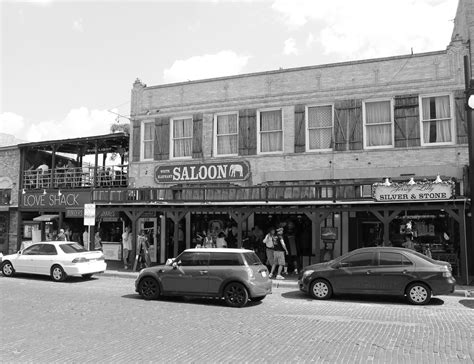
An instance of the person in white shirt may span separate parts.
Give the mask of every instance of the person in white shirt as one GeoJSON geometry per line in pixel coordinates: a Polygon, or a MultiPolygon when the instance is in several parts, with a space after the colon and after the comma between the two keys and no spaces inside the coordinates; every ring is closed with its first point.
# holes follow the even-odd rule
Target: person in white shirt
{"type": "Polygon", "coordinates": [[[270,228],[269,232],[264,239],[263,242],[266,246],[266,252],[267,260],[266,264],[270,266],[273,266],[274,262],[274,245],[276,237],[275,232],[275,228],[271,227],[273,228],[270,228]]]}
{"type": "Polygon", "coordinates": [[[132,237],[129,226],[126,226],[124,231],[122,235],[122,243],[123,251],[122,249],[123,255],[124,269],[128,269],[130,265],[131,268],[131,263],[129,260],[129,256],[132,249],[132,243],[131,241],[132,237]]]}

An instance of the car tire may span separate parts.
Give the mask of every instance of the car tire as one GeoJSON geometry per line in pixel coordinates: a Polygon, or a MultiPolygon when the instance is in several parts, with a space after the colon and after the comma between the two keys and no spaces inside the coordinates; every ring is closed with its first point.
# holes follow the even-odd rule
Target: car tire
{"type": "Polygon", "coordinates": [[[53,281],[57,282],[61,282],[65,280],[67,276],[63,268],[59,265],[53,265],[51,269],[51,273],[50,275],[53,281]]]}
{"type": "Polygon", "coordinates": [[[243,284],[237,282],[233,282],[228,284],[225,288],[223,292],[223,296],[225,301],[228,306],[235,307],[242,307],[246,305],[248,301],[249,297],[247,290],[243,284]]]}
{"type": "Polygon", "coordinates": [[[87,280],[91,279],[93,275],[94,274],[83,274],[82,277],[87,280]]]}
{"type": "Polygon", "coordinates": [[[426,284],[422,283],[414,283],[407,287],[406,293],[408,301],[412,304],[417,305],[425,305],[430,301],[431,297],[431,290],[426,284]]]}
{"type": "Polygon", "coordinates": [[[152,300],[157,299],[160,295],[160,289],[158,281],[155,278],[151,277],[144,277],[140,282],[138,287],[138,291],[141,297],[145,299],[146,300],[152,300]]]}
{"type": "Polygon", "coordinates": [[[251,298],[251,301],[256,302],[262,301],[266,296],[257,296],[259,297],[255,297],[251,298]]]}
{"type": "Polygon", "coordinates": [[[324,300],[329,299],[332,295],[332,288],[329,282],[323,279],[316,279],[311,283],[310,288],[310,293],[313,298],[320,300],[324,300]]]}
{"type": "Polygon", "coordinates": [[[11,277],[14,275],[15,271],[11,262],[9,261],[4,261],[1,267],[2,274],[6,277],[11,277]]]}

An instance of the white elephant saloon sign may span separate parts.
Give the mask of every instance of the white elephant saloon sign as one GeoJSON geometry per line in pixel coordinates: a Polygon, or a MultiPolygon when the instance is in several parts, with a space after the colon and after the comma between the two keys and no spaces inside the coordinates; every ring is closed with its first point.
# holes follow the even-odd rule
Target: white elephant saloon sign
{"type": "Polygon", "coordinates": [[[250,164],[246,161],[229,161],[230,162],[184,164],[172,165],[161,165],[155,167],[155,180],[157,183],[198,182],[211,182],[234,181],[240,181],[248,179],[250,172],[250,164]]]}

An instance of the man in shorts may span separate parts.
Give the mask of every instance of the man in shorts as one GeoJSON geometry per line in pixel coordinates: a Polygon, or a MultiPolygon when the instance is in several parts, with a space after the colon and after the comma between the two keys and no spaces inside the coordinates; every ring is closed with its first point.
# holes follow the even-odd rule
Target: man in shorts
{"type": "Polygon", "coordinates": [[[122,251],[123,255],[124,269],[128,269],[129,265],[131,268],[131,262],[129,262],[129,256],[131,252],[132,248],[132,241],[131,243],[132,236],[130,232],[130,229],[127,225],[122,235],[122,251]]]}
{"type": "Polygon", "coordinates": [[[273,266],[274,260],[274,241],[276,237],[274,228],[270,228],[269,232],[264,239],[263,242],[266,246],[266,253],[267,259],[266,264],[270,266],[273,266]]]}
{"type": "Polygon", "coordinates": [[[274,242],[273,263],[269,277],[272,278],[275,272],[276,267],[278,266],[278,272],[276,278],[280,280],[286,279],[281,275],[282,270],[285,265],[285,252],[288,256],[288,252],[283,238],[283,228],[278,228],[276,232],[278,233],[274,242]]]}

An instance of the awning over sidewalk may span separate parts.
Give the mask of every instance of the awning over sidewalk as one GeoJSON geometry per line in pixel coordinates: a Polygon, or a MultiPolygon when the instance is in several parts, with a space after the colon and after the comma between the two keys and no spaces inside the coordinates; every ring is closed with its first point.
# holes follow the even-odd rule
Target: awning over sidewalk
{"type": "Polygon", "coordinates": [[[59,218],[59,215],[55,214],[47,214],[43,215],[33,218],[33,221],[45,222],[54,220],[55,219],[59,218]]]}

